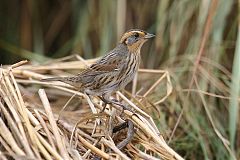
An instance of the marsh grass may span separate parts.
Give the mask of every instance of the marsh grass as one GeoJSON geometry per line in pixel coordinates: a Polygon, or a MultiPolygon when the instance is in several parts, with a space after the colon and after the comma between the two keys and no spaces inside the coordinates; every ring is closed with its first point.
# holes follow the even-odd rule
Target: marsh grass
{"type": "MultiPolygon", "coordinates": [[[[35,65],[24,65],[26,74],[31,74],[27,71],[37,72],[35,79],[40,79],[39,74],[74,74],[84,67],[83,63],[72,61],[65,62],[59,61],[48,61],[49,57],[56,58],[77,54],[86,59],[99,57],[115,46],[121,35],[125,30],[132,28],[140,28],[156,34],[156,38],[145,45],[142,51],[142,68],[161,69],[168,72],[172,83],[172,92],[161,103],[154,104],[167,94],[166,79],[161,82],[148,97],[145,101],[152,104],[145,111],[152,116],[162,135],[171,147],[186,159],[240,159],[239,120],[239,40],[239,1],[229,0],[198,0],[194,1],[190,0],[172,1],[163,0],[141,1],[137,0],[101,1],[94,0],[86,1],[51,1],[43,0],[41,1],[24,1],[18,2],[4,1],[0,2],[1,11],[0,15],[1,31],[0,47],[1,63],[11,64],[22,59],[28,59],[34,64],[41,64],[36,67],[35,65]],[[47,61],[55,64],[48,68],[47,61]],[[52,71],[44,72],[52,69],[52,71]]],[[[158,78],[150,74],[142,73],[137,82],[127,87],[129,92],[143,95],[152,84],[156,82],[158,78]]],[[[21,89],[30,90],[30,94],[36,93],[43,84],[23,85],[27,78],[18,74],[18,80],[22,85],[21,89]]],[[[55,93],[54,99],[62,94],[69,96],[75,93],[58,92],[47,89],[51,93],[55,93]]],[[[139,97],[134,95],[135,99],[139,97]]]]}
{"type": "Polygon", "coordinates": [[[95,97],[91,100],[82,93],[63,83],[50,83],[42,82],[41,79],[46,77],[46,73],[49,76],[55,76],[60,73],[64,75],[69,68],[74,69],[79,69],[79,65],[86,64],[90,64],[93,60],[86,61],[81,58],[81,60],[69,61],[60,61],[46,65],[22,65],[28,61],[22,61],[13,65],[1,67],[1,83],[0,94],[2,98],[0,103],[1,111],[0,125],[1,145],[1,159],[7,159],[11,157],[15,159],[23,158],[26,159],[91,159],[95,157],[107,159],[113,159],[114,157],[118,159],[154,159],[158,158],[167,159],[182,159],[181,156],[168,146],[153,120],[148,114],[153,105],[158,105],[160,99],[163,101],[171,94],[172,90],[171,82],[167,71],[157,70],[140,70],[139,74],[144,73],[158,75],[159,79],[148,87],[147,91],[142,95],[136,95],[136,97],[129,93],[125,95],[118,91],[115,96],[123,103],[128,104],[133,109],[123,111],[121,107],[117,106],[108,106],[102,114],[103,103],[95,97]],[[120,133],[112,133],[110,129],[122,123],[127,120],[131,120],[134,124],[134,136],[132,141],[125,147],[121,151],[117,148],[117,144],[122,141],[127,133],[126,130],[120,133]],[[153,92],[160,83],[164,83],[163,79],[166,79],[166,94],[156,102],[147,100],[149,95],[153,95],[153,92]],[[70,66],[64,68],[64,63],[75,62],[70,66]],[[53,69],[57,64],[63,68],[53,69]]]}

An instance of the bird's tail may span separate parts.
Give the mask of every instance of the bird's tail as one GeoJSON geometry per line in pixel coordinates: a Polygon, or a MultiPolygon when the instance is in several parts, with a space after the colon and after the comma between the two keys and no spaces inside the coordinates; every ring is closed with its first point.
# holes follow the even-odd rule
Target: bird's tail
{"type": "Polygon", "coordinates": [[[41,79],[41,81],[46,82],[56,81],[60,81],[68,84],[72,86],[77,88],[81,88],[82,84],[83,83],[72,81],[74,80],[70,80],[74,77],[52,77],[54,78],[49,78],[41,79]]]}
{"type": "Polygon", "coordinates": [[[63,81],[64,79],[64,77],[54,77],[52,78],[45,78],[40,80],[44,82],[53,81],[63,81]]]}

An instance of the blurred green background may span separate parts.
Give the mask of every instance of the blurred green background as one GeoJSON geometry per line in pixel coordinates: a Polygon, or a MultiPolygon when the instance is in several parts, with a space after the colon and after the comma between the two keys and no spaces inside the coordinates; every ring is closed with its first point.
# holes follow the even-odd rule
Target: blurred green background
{"type": "Polygon", "coordinates": [[[160,117],[155,118],[161,131],[174,149],[187,159],[240,159],[240,130],[239,115],[240,65],[240,38],[239,11],[240,1],[232,0],[107,0],[90,0],[86,1],[80,0],[0,0],[0,64],[11,64],[23,59],[28,59],[36,63],[42,64],[48,59],[62,57],[73,54],[77,54],[85,58],[92,58],[103,55],[117,44],[123,32],[132,28],[139,28],[155,34],[155,38],[144,45],[142,53],[143,68],[165,69],[169,71],[174,85],[174,90],[170,97],[160,106],[160,117]]]}

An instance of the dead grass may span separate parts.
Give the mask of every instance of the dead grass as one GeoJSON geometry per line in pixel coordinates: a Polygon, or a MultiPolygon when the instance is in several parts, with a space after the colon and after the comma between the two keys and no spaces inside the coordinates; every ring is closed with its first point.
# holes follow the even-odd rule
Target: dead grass
{"type": "Polygon", "coordinates": [[[78,71],[96,60],[85,60],[78,56],[76,60],[71,60],[72,56],[68,58],[54,60],[44,65],[38,65],[26,64],[25,60],[11,66],[5,66],[0,69],[0,97],[1,95],[0,106],[1,113],[0,120],[0,142],[1,146],[0,155],[0,159],[7,159],[11,157],[15,159],[91,159],[95,158],[112,159],[184,159],[168,146],[155,124],[152,118],[147,113],[149,107],[158,108],[155,106],[161,103],[172,93],[172,85],[167,71],[157,70],[140,70],[138,77],[144,73],[148,73],[151,84],[148,88],[137,92],[138,78],[133,81],[132,95],[127,92],[118,92],[113,96],[125,104],[131,106],[132,111],[124,110],[117,106],[108,106],[103,113],[99,113],[103,106],[103,103],[95,97],[90,98],[70,86],[60,82],[48,83],[39,81],[43,78],[50,76],[61,76],[69,74],[68,69],[78,71]],[[126,138],[127,132],[127,128],[114,134],[111,130],[116,126],[128,120],[131,120],[134,125],[134,137],[130,143],[120,151],[116,145],[126,138]],[[156,87],[163,82],[167,93],[156,101],[151,101],[150,97],[156,87]],[[160,77],[155,80],[151,80],[151,76],[160,77]]]}

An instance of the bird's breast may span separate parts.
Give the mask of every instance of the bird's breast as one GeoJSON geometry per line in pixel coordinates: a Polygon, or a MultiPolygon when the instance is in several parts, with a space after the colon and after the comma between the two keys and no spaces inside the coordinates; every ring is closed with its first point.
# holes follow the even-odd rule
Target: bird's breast
{"type": "Polygon", "coordinates": [[[140,54],[131,54],[126,61],[126,62],[121,70],[121,71],[118,77],[119,77],[119,82],[120,88],[122,88],[126,86],[131,80],[132,82],[132,80],[136,74],[139,67],[141,56],[140,58],[140,54]]]}

